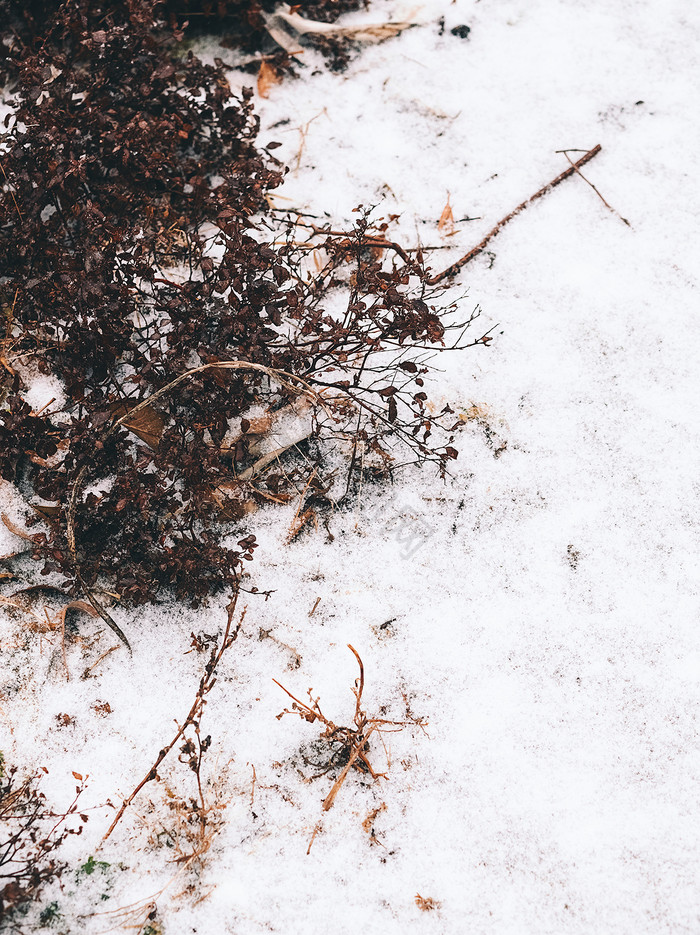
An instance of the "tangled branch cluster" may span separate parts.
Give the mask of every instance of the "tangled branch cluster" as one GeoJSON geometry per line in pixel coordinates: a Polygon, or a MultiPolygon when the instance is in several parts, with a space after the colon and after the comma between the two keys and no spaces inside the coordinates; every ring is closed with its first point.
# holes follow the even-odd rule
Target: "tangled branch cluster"
{"type": "MultiPolygon", "coordinates": [[[[31,536],[30,553],[54,585],[71,597],[82,593],[106,619],[103,602],[116,599],[127,605],[155,601],[164,591],[194,602],[234,582],[256,546],[247,515],[259,504],[301,496],[321,512],[342,505],[359,470],[385,474],[396,462],[397,441],[419,462],[434,461],[442,472],[456,452],[451,443],[450,409],[431,411],[423,385],[425,351],[445,346],[445,324],[433,306],[420,252],[410,257],[361,211],[353,231],[340,232],[308,225],[300,215],[270,213],[267,196],[283,179],[284,167],[273,157],[274,141],[260,149],[251,91],[233,96],[222,65],[209,66],[182,50],[179,20],[155,0],[36,2],[20,9],[13,0],[1,0],[13,25],[4,38],[13,108],[0,149],[0,306],[4,327],[0,360],[0,475],[21,490],[45,526],[31,536]],[[26,401],[26,390],[38,372],[60,381],[64,397],[37,412],[26,401]],[[286,418],[304,426],[286,448],[270,451],[271,428],[286,418]],[[221,545],[221,523],[238,533],[236,549],[221,545]],[[338,477],[339,455],[347,460],[342,483],[338,477]],[[336,471],[323,469],[331,452],[336,471]],[[310,253],[321,267],[309,273],[310,253]]],[[[251,17],[255,3],[226,4],[231,15],[251,17]]]]}
{"type": "Polygon", "coordinates": [[[56,857],[67,834],[81,834],[82,825],[76,825],[77,818],[86,823],[89,816],[78,814],[78,801],[83,790],[82,779],[75,789],[75,797],[66,811],[57,814],[47,806],[45,795],[39,788],[39,774],[31,775],[19,782],[15,768],[3,772],[2,759],[0,755],[0,872],[0,918],[38,898],[43,888],[61,875],[67,866],[56,857]]]}

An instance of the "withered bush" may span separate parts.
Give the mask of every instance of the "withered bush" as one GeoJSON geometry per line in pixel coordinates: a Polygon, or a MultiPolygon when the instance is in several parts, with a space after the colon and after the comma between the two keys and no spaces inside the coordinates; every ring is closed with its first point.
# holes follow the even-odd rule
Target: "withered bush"
{"type": "MultiPolygon", "coordinates": [[[[0,303],[5,325],[1,362],[0,475],[18,486],[46,522],[45,530],[32,534],[31,554],[68,596],[83,592],[109,623],[109,616],[95,594],[102,588],[128,605],[154,601],[165,590],[195,602],[234,581],[257,544],[245,517],[257,504],[299,497],[320,512],[342,502],[358,469],[386,474],[396,462],[396,440],[408,447],[413,461],[434,461],[442,472],[456,452],[451,443],[449,409],[431,412],[423,385],[425,349],[444,346],[445,326],[430,301],[420,252],[410,257],[362,212],[349,233],[319,228],[290,213],[272,222],[266,197],[283,179],[284,168],[271,154],[275,143],[259,148],[250,90],[234,98],[222,69],[180,52],[181,31],[162,5],[146,0],[111,5],[85,0],[32,3],[19,16],[17,4],[3,0],[25,26],[6,32],[4,48],[16,73],[14,104],[0,152],[0,303]],[[23,396],[32,367],[63,381],[66,404],[34,413],[23,396]],[[312,424],[292,444],[272,457],[260,447],[274,420],[305,408],[312,424]],[[333,448],[347,452],[346,476],[340,486],[323,459],[333,448]],[[237,550],[221,546],[221,521],[240,531],[237,550]],[[309,254],[324,257],[313,277],[304,266],[309,254]]],[[[348,4],[315,4],[328,15],[348,4]]]]}
{"type": "MultiPolygon", "coordinates": [[[[189,35],[216,33],[223,45],[238,48],[246,52],[276,52],[281,54],[280,62],[292,65],[266,30],[267,18],[280,5],[278,0],[142,0],[129,0],[125,2],[94,2],[89,4],[70,0],[0,0],[0,27],[2,34],[0,45],[0,81],[8,75],[16,75],[17,61],[25,51],[42,45],[48,31],[63,24],[66,10],[78,9],[83,26],[91,33],[104,30],[104,24],[117,25],[139,21],[148,24],[156,17],[162,19],[174,32],[189,35]]],[[[327,23],[335,22],[340,15],[368,6],[368,0],[309,0],[297,6],[300,13],[311,20],[327,23]]],[[[323,52],[326,45],[322,42],[318,45],[323,52]]],[[[331,48],[329,52],[333,57],[336,51],[331,48]]]]}
{"type": "Polygon", "coordinates": [[[9,919],[15,911],[38,899],[44,887],[62,874],[67,866],[56,857],[67,834],[81,834],[82,826],[78,821],[87,822],[87,816],[78,814],[78,802],[83,788],[82,781],[76,787],[74,800],[64,813],[56,813],[47,806],[45,796],[40,790],[40,774],[33,774],[18,782],[16,770],[12,767],[3,773],[0,759],[0,921],[9,919]]]}

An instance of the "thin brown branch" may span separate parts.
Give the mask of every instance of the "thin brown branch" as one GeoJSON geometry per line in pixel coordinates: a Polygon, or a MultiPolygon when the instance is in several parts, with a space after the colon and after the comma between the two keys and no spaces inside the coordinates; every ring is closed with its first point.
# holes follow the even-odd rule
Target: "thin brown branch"
{"type": "MultiPolygon", "coordinates": [[[[295,696],[278,681],[273,678],[273,682],[279,686],[293,701],[297,713],[310,723],[319,720],[332,730],[336,730],[336,726],[323,715],[319,708],[315,709],[300,700],[295,696]]],[[[286,711],[279,715],[278,719],[282,717],[285,713],[292,713],[286,711]]]]}
{"type": "MultiPolygon", "coordinates": [[[[362,246],[393,250],[408,266],[415,266],[415,261],[409,257],[406,250],[399,244],[381,237],[367,234],[363,237],[362,246]]],[[[347,232],[330,229],[314,224],[310,224],[297,220],[295,225],[311,230],[313,235],[320,235],[338,239],[336,246],[349,249],[357,246],[357,243],[351,240],[347,232]]]]}
{"type": "Polygon", "coordinates": [[[112,823],[103,838],[103,842],[108,839],[128,808],[144,786],[157,778],[157,769],[189,727],[194,725],[206,702],[206,696],[216,682],[216,671],[223,655],[236,639],[245,617],[245,607],[238,623],[232,633],[232,625],[238,597],[237,589],[227,607],[228,614],[227,621],[221,644],[213,649],[203,675],[194,701],[184,721],[171,741],[159,751],[157,758],[150,769],[128,797],[123,802],[112,823]]]}
{"type": "Polygon", "coordinates": [[[309,855],[315,839],[317,835],[322,829],[322,823],[318,822],[315,827],[308,845],[306,853],[308,857],[309,855]]]}
{"type": "Polygon", "coordinates": [[[568,150],[562,150],[556,152],[564,154],[569,162],[574,168],[576,172],[583,181],[590,186],[610,212],[621,220],[629,227],[631,227],[630,222],[625,218],[614,208],[609,204],[595,185],[581,173],[577,165],[570,158],[568,150]]]}
{"type": "Polygon", "coordinates": [[[368,766],[366,758],[363,755],[363,750],[370,736],[377,728],[377,724],[370,722],[368,730],[362,729],[354,744],[347,763],[333,785],[331,789],[323,803],[323,811],[328,811],[333,805],[338,792],[345,781],[350,770],[355,764],[356,760],[361,757],[368,766]]]}
{"type": "Polygon", "coordinates": [[[554,179],[541,188],[533,195],[524,201],[500,221],[484,238],[481,242],[461,258],[439,273],[427,279],[427,284],[431,286],[456,275],[463,267],[480,254],[510,220],[562,182],[577,172],[579,168],[595,157],[601,150],[600,144],[598,144],[554,179]]]}

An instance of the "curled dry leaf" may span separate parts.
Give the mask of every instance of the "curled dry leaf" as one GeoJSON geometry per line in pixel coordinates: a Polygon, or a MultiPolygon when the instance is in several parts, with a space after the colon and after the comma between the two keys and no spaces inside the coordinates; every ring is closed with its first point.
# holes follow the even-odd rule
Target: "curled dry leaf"
{"type": "MultiPolygon", "coordinates": [[[[165,426],[164,418],[157,410],[149,405],[136,411],[132,417],[124,419],[121,424],[151,448],[155,450],[158,446],[165,426]]],[[[129,404],[125,401],[118,401],[110,407],[111,414],[117,418],[123,418],[135,404],[129,404]]]]}
{"type": "Polygon", "coordinates": [[[447,202],[441,214],[438,224],[438,230],[441,235],[445,237],[451,237],[456,231],[453,213],[451,207],[449,195],[448,196],[447,202]]]}
{"type": "Polygon", "coordinates": [[[43,519],[54,520],[61,516],[61,506],[57,503],[28,503],[28,506],[43,519]]]}
{"type": "Polygon", "coordinates": [[[416,904],[421,911],[433,911],[440,907],[440,903],[432,898],[428,897],[422,897],[420,894],[416,894],[415,899],[416,904]]]}
{"type": "Polygon", "coordinates": [[[257,80],[257,90],[260,97],[268,99],[271,87],[281,81],[280,77],[276,69],[265,60],[262,59],[257,80]]]}

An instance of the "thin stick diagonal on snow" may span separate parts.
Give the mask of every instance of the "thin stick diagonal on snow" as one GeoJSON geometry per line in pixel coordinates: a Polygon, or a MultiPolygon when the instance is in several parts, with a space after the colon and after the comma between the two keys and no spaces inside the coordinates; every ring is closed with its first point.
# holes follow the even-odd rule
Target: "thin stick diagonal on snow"
{"type": "Polygon", "coordinates": [[[468,253],[441,272],[427,279],[428,285],[435,285],[442,281],[453,277],[468,263],[482,252],[486,247],[498,234],[507,223],[529,206],[572,175],[578,172],[579,168],[595,157],[601,150],[600,144],[598,144],[554,179],[541,188],[533,195],[524,201],[502,219],[498,223],[477,246],[471,249],[468,253]]]}

